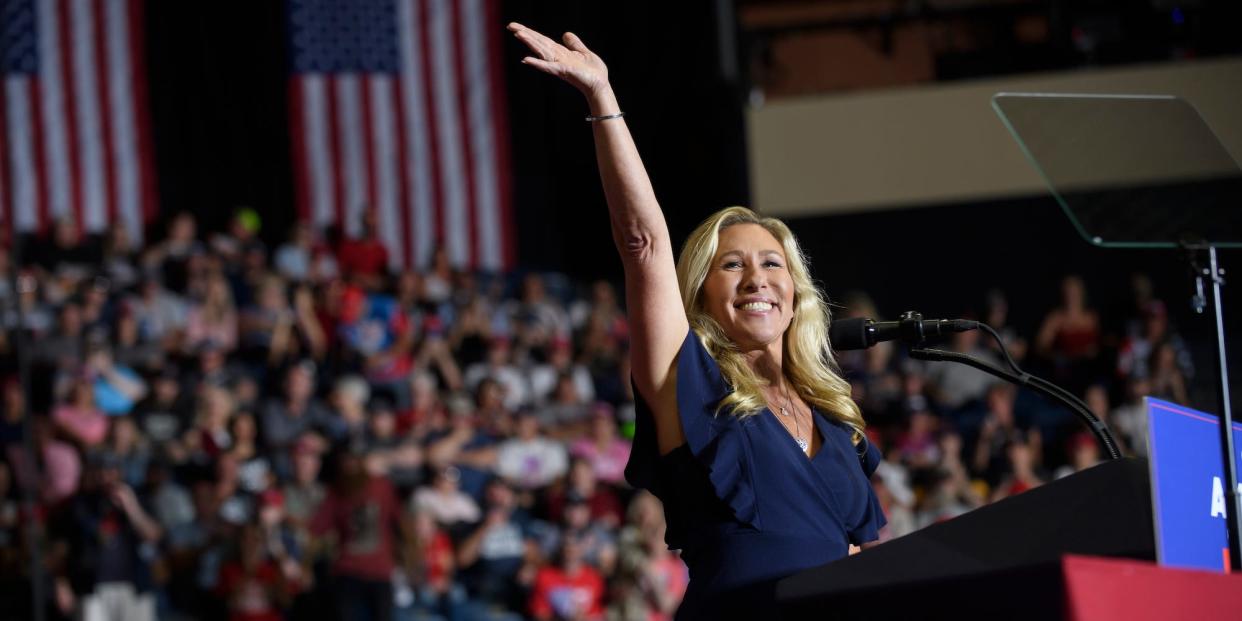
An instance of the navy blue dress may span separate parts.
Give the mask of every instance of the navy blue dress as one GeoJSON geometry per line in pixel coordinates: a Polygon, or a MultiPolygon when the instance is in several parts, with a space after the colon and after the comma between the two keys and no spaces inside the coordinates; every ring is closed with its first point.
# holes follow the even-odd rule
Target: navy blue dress
{"type": "Polygon", "coordinates": [[[779,578],[847,556],[849,544],[873,541],[886,520],[868,479],[882,458],[877,449],[865,440],[855,447],[849,427],[813,410],[814,425],[822,440],[821,449],[810,459],[769,410],[741,420],[724,410],[716,414],[717,405],[730,391],[716,362],[691,329],[680,350],[677,366],[677,403],[687,443],[660,457],[654,420],[648,406],[638,397],[635,443],[624,474],[634,487],[647,489],[662,500],[668,525],[666,539],[671,549],[680,549],[690,572],[689,586],[677,619],[724,618],[772,618],[774,608],[773,589],[779,578]]]}

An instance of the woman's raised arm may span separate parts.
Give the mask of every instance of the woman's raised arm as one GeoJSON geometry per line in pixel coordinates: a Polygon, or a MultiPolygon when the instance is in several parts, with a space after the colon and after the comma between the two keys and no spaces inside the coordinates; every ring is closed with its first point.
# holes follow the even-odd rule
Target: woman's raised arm
{"type": "MultiPolygon", "coordinates": [[[[636,387],[654,411],[661,454],[685,442],[676,412],[675,359],[689,327],[681,302],[670,235],[647,174],[623,117],[592,121],[599,169],[609,210],[613,238],[624,265],[627,309],[632,331],[631,352],[632,372],[636,387]]],[[[619,114],[621,110],[610,85],[606,65],[571,32],[563,36],[564,45],[519,24],[510,23],[508,29],[533,52],[522,62],[567,82],[584,94],[593,118],[619,114]]]]}

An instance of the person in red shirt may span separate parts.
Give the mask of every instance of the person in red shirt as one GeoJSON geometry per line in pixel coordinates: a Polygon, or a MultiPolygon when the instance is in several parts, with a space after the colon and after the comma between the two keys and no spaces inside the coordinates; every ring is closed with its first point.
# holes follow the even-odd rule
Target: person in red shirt
{"type": "Polygon", "coordinates": [[[412,583],[420,585],[416,597],[416,607],[421,612],[445,618],[455,618],[454,610],[466,600],[465,588],[455,579],[456,569],[455,551],[449,535],[436,521],[431,513],[423,511],[413,515],[413,531],[416,538],[416,553],[415,570],[419,573],[408,576],[412,583]]]}
{"type": "Polygon", "coordinates": [[[539,569],[535,578],[530,603],[531,616],[541,621],[552,620],[587,620],[602,619],[604,610],[602,605],[605,588],[602,576],[583,561],[584,545],[576,536],[566,536],[561,543],[559,563],[539,569]]]}
{"type": "Polygon", "coordinates": [[[562,521],[567,498],[573,495],[583,499],[590,508],[590,519],[609,528],[617,528],[621,523],[623,510],[620,500],[612,489],[598,482],[592,463],[584,458],[577,457],[572,460],[567,481],[563,488],[551,490],[547,498],[549,518],[557,522],[562,521]]]}
{"type": "Polygon", "coordinates": [[[407,543],[413,541],[401,511],[395,491],[388,480],[371,475],[365,464],[365,452],[352,449],[340,456],[337,483],[328,493],[311,520],[310,531],[314,536],[335,541],[332,569],[332,582],[336,589],[337,605],[342,619],[391,619],[393,605],[392,575],[396,566],[398,532],[407,543]]]}
{"type": "Polygon", "coordinates": [[[251,524],[243,528],[239,537],[235,559],[227,563],[221,569],[216,591],[225,601],[229,614],[229,621],[280,621],[284,618],[280,610],[287,604],[290,593],[287,589],[279,568],[267,555],[261,531],[257,525],[251,524]]]}
{"type": "Polygon", "coordinates": [[[1007,478],[993,491],[991,501],[996,502],[1006,497],[1016,495],[1042,485],[1044,481],[1043,477],[1036,471],[1035,460],[1032,448],[1029,444],[1020,440],[1016,440],[1009,443],[1006,450],[1010,464],[1011,472],[1007,478]]]}
{"type": "Polygon", "coordinates": [[[341,273],[351,278],[368,289],[377,289],[388,272],[389,260],[388,251],[377,235],[376,215],[373,209],[365,208],[361,219],[362,235],[356,238],[348,238],[341,242],[337,252],[337,258],[341,273]]]}

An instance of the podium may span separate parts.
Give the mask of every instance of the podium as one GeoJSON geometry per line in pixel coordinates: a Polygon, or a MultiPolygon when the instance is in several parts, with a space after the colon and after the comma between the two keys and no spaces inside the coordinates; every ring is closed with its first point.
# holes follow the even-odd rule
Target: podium
{"type": "Polygon", "coordinates": [[[776,587],[782,619],[917,619],[928,618],[1061,619],[1066,609],[1061,557],[1067,554],[1099,556],[1155,561],[1155,551],[1147,460],[1130,458],[1108,462],[888,542],[862,553],[785,578],[776,587]]]}

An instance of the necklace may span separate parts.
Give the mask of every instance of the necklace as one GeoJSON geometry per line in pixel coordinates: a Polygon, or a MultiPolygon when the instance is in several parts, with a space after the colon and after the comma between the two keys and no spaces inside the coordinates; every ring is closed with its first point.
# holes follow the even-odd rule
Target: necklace
{"type": "MultiPolygon", "coordinates": [[[[778,406],[781,415],[786,418],[792,418],[795,426],[794,431],[794,438],[798,446],[804,453],[809,455],[810,444],[807,438],[803,437],[800,427],[800,423],[796,414],[792,415],[788,411],[786,406],[792,408],[792,401],[788,390],[788,386],[782,382],[784,390],[786,405],[784,406],[778,406]]],[[[788,426],[782,422],[782,425],[788,429],[788,426]]]]}

